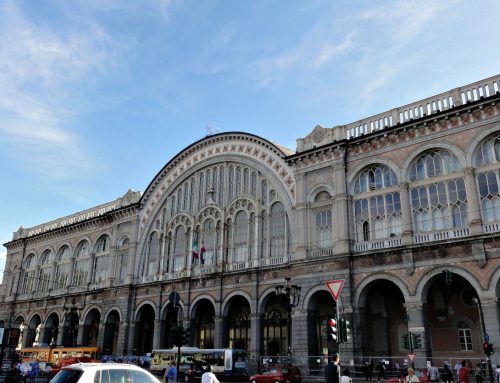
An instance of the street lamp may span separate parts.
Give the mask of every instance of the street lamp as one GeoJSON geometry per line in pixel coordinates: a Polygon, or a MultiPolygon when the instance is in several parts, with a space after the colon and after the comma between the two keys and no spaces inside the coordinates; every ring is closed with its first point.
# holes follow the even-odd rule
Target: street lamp
{"type": "Polygon", "coordinates": [[[283,298],[287,312],[287,324],[288,350],[288,354],[290,357],[292,352],[291,345],[291,333],[292,313],[292,308],[298,306],[300,299],[301,287],[297,285],[290,283],[291,278],[286,276],[285,281],[285,285],[281,285],[275,286],[275,290],[278,301],[283,298]]]}
{"type": "MultiPolygon", "coordinates": [[[[480,319],[481,331],[483,335],[483,339],[485,342],[489,342],[489,337],[487,333],[486,332],[484,320],[484,314],[483,316],[482,306],[477,296],[472,298],[473,303],[477,305],[479,313],[480,319]]],[[[487,361],[488,369],[489,373],[490,383],[494,382],[493,376],[493,372],[492,368],[490,355],[487,354],[486,357],[487,357],[487,361]]]]}

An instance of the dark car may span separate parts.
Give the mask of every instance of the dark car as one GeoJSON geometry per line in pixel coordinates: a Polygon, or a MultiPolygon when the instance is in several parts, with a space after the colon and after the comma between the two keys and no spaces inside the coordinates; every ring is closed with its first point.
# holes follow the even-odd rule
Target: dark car
{"type": "Polygon", "coordinates": [[[201,377],[206,370],[208,365],[208,363],[204,361],[194,360],[189,360],[191,361],[181,362],[178,369],[178,381],[190,382],[197,381],[201,381],[201,377]]]}
{"type": "Polygon", "coordinates": [[[301,372],[297,367],[291,366],[273,366],[262,372],[258,374],[252,375],[250,378],[250,383],[301,383],[302,379],[301,372]]]}

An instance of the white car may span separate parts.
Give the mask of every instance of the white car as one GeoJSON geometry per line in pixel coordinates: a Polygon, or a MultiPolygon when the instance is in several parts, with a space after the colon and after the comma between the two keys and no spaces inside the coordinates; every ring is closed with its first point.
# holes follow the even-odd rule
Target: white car
{"type": "Polygon", "coordinates": [[[162,383],[156,377],[149,372],[135,365],[130,364],[112,363],[79,363],[63,367],[49,383],[162,383]]]}

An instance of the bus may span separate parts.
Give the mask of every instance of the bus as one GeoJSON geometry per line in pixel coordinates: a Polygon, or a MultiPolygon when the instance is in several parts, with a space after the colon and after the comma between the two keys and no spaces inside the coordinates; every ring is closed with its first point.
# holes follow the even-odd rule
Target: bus
{"type": "MultiPolygon", "coordinates": [[[[200,379],[202,374],[206,368],[207,363],[211,365],[213,373],[221,380],[248,380],[247,365],[247,354],[245,350],[237,349],[201,349],[193,347],[180,347],[180,354],[181,358],[178,368],[178,379],[187,382],[200,379]]],[[[170,364],[173,360],[177,361],[178,347],[170,349],[153,350],[151,356],[151,362],[150,371],[158,375],[164,375],[170,364]]]]}
{"type": "Polygon", "coordinates": [[[66,358],[80,358],[84,357],[87,361],[89,357],[92,362],[99,362],[101,358],[99,348],[95,347],[57,347],[53,348],[47,347],[31,347],[29,348],[24,348],[20,350],[20,359],[22,363],[27,363],[37,361],[42,363],[57,364],[59,360],[66,358]]]}

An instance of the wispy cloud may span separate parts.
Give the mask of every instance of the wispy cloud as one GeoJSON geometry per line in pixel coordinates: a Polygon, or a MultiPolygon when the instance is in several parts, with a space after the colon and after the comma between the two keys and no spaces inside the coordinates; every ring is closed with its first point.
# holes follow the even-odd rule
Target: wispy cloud
{"type": "Polygon", "coordinates": [[[97,24],[91,24],[84,30],[71,30],[61,33],[30,21],[23,15],[15,2],[4,2],[0,7],[0,17],[3,21],[0,27],[0,114],[0,143],[16,162],[22,164],[26,170],[48,179],[70,177],[88,170],[91,163],[79,137],[71,128],[73,116],[79,112],[74,101],[76,94],[72,94],[79,86],[84,88],[86,81],[82,80],[88,75],[91,79],[114,65],[110,38],[97,24]],[[40,166],[45,162],[52,166],[40,166]]]}

